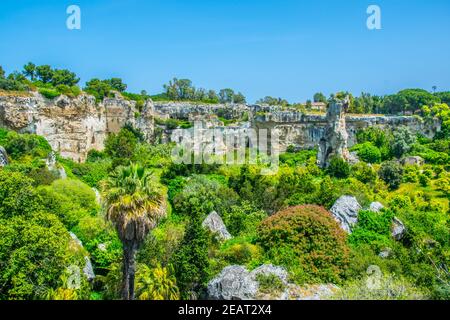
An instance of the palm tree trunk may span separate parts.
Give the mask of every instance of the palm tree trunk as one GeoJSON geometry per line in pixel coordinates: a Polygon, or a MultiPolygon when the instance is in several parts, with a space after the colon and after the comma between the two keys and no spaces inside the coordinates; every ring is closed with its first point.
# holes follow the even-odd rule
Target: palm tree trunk
{"type": "Polygon", "coordinates": [[[130,253],[129,262],[129,296],[130,300],[134,300],[135,298],[134,285],[135,287],[135,273],[136,267],[135,258],[137,250],[137,246],[138,247],[136,242],[132,242],[132,248],[130,253]]]}
{"type": "Polygon", "coordinates": [[[123,270],[122,291],[122,299],[125,300],[129,300],[129,256],[130,246],[128,242],[124,242],[123,245],[123,270]]]}
{"type": "Polygon", "coordinates": [[[124,249],[123,256],[124,261],[123,264],[123,273],[122,296],[122,300],[134,300],[135,297],[134,294],[135,268],[136,270],[135,263],[135,257],[137,250],[137,243],[134,241],[128,241],[122,244],[124,249]]]}

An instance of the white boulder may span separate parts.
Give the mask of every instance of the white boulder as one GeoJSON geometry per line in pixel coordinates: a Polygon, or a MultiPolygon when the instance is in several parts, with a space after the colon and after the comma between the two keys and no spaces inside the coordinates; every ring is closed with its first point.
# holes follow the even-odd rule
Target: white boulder
{"type": "Polygon", "coordinates": [[[352,226],[357,223],[358,219],[358,214],[362,207],[358,202],[356,198],[352,196],[341,196],[334,204],[330,210],[330,211],[334,217],[339,223],[342,229],[349,233],[351,233],[352,226]]]}

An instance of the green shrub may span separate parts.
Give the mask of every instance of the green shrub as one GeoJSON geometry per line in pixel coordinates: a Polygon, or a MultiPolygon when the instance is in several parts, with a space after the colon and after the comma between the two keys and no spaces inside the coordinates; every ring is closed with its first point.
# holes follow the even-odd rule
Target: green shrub
{"type": "Polygon", "coordinates": [[[183,239],[178,249],[172,257],[171,261],[174,267],[177,283],[183,299],[187,299],[192,298],[192,295],[196,295],[204,289],[206,285],[208,277],[209,262],[208,255],[209,238],[207,232],[201,224],[203,219],[201,212],[197,211],[191,212],[191,217],[183,239]]]}
{"type": "Polygon", "coordinates": [[[117,235],[113,227],[107,223],[103,217],[99,216],[85,216],[79,219],[79,222],[72,230],[83,243],[84,247],[89,251],[94,269],[96,274],[102,275],[106,275],[112,264],[120,259],[122,255],[122,244],[117,235]]]}
{"type": "Polygon", "coordinates": [[[375,170],[372,166],[367,164],[363,162],[359,162],[351,167],[352,176],[358,180],[359,181],[366,184],[375,184],[377,178],[377,174],[375,170]]]}
{"type": "Polygon", "coordinates": [[[229,243],[224,244],[224,246],[221,250],[221,256],[226,260],[227,264],[244,265],[248,264],[252,261],[258,261],[261,257],[261,249],[257,246],[244,241],[234,240],[229,243]]]}
{"type": "Polygon", "coordinates": [[[60,277],[69,265],[76,265],[82,269],[85,263],[83,258],[69,252],[69,234],[57,217],[51,214],[35,212],[26,218],[20,216],[16,216],[10,219],[0,219],[0,275],[2,282],[0,289],[0,299],[20,299],[31,300],[44,299],[50,289],[55,289],[60,286],[60,277]]]}
{"type": "Polygon", "coordinates": [[[43,96],[48,99],[53,99],[61,95],[61,94],[57,89],[49,88],[40,88],[39,91],[39,93],[43,96]]]}
{"type": "Polygon", "coordinates": [[[5,218],[9,218],[15,216],[27,216],[42,209],[42,202],[38,195],[32,186],[33,180],[21,173],[17,172],[10,172],[0,169],[0,219],[5,218]]]}
{"type": "Polygon", "coordinates": [[[197,211],[204,215],[211,213],[214,210],[221,214],[230,210],[231,206],[235,205],[237,201],[237,196],[234,191],[220,183],[200,175],[195,175],[187,180],[183,190],[174,197],[173,203],[175,211],[188,217],[193,212],[197,211]]]}
{"type": "Polygon", "coordinates": [[[394,161],[389,161],[384,163],[383,163],[378,173],[379,176],[389,187],[392,190],[398,189],[402,181],[403,171],[403,170],[401,166],[398,162],[394,161]]]}
{"type": "Polygon", "coordinates": [[[281,279],[277,276],[274,274],[257,274],[256,279],[259,284],[259,292],[265,294],[269,294],[273,296],[278,296],[285,290],[285,286],[281,279]]]}
{"type": "Polygon", "coordinates": [[[390,235],[390,230],[394,214],[390,211],[384,211],[380,213],[369,211],[363,211],[365,210],[359,212],[358,217],[358,222],[349,238],[349,243],[354,246],[359,246],[366,243],[376,250],[380,251],[382,249],[390,246],[391,242],[390,235]]]}
{"type": "Polygon", "coordinates": [[[360,280],[350,281],[333,296],[333,299],[340,300],[418,300],[427,299],[427,295],[408,281],[402,278],[391,276],[380,275],[379,277],[375,275],[371,275],[360,280]]]}
{"type": "Polygon", "coordinates": [[[361,145],[357,146],[356,145],[357,154],[360,159],[366,162],[371,164],[380,162],[382,157],[380,149],[369,142],[367,142],[361,145]]]}
{"type": "Polygon", "coordinates": [[[330,159],[330,161],[329,165],[327,169],[327,173],[331,176],[338,178],[347,178],[350,174],[350,167],[348,163],[343,159],[341,157],[335,156],[330,159]]]}
{"type": "Polygon", "coordinates": [[[230,211],[226,211],[223,215],[223,219],[226,226],[229,232],[234,236],[245,234],[251,234],[255,232],[257,226],[267,215],[263,210],[259,210],[253,206],[250,202],[246,201],[239,205],[232,206],[230,211]]]}
{"type": "Polygon", "coordinates": [[[347,266],[349,250],[346,243],[346,235],[333,218],[324,208],[313,205],[304,205],[286,209],[266,219],[259,225],[257,242],[265,249],[269,258],[273,260],[287,261],[284,265],[288,268],[292,265],[297,264],[308,279],[301,280],[339,282],[347,266]],[[281,256],[280,260],[277,256],[281,256]]]}
{"type": "Polygon", "coordinates": [[[173,271],[171,267],[162,267],[159,265],[152,269],[143,264],[139,264],[136,276],[136,295],[139,300],[179,300],[180,296],[179,290],[177,286],[175,277],[172,275],[173,271]]]}
{"type": "Polygon", "coordinates": [[[49,144],[46,139],[40,136],[33,134],[19,134],[15,132],[11,131],[7,133],[5,145],[5,149],[10,156],[14,159],[18,159],[27,156],[43,158],[46,158],[52,150],[49,144]]]}
{"type": "Polygon", "coordinates": [[[409,128],[405,127],[401,127],[399,128],[393,132],[393,140],[391,148],[392,150],[393,155],[397,157],[398,158],[400,158],[404,155],[410,151],[413,145],[416,141],[416,136],[411,132],[409,128]]]}
{"type": "Polygon", "coordinates": [[[63,223],[70,229],[77,225],[80,219],[89,215],[94,215],[98,209],[94,191],[83,183],[77,180],[66,179],[64,180],[56,180],[49,186],[45,186],[38,189],[45,207],[49,212],[53,213],[60,218],[63,223]]]}
{"type": "Polygon", "coordinates": [[[127,165],[131,160],[134,152],[138,143],[138,139],[133,132],[126,128],[122,128],[118,134],[110,134],[105,141],[105,153],[110,156],[113,160],[112,166],[115,168],[120,165],[127,165]]]}

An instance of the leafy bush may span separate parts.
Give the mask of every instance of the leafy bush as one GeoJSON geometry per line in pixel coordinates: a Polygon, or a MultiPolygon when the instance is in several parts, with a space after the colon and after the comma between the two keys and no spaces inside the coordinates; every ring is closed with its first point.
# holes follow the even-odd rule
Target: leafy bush
{"type": "Polygon", "coordinates": [[[169,268],[158,266],[155,268],[151,269],[144,264],[139,264],[137,269],[136,280],[136,295],[139,300],[178,300],[180,296],[179,290],[176,284],[176,279],[171,273],[171,268],[169,268]]]}
{"type": "Polygon", "coordinates": [[[392,152],[395,157],[400,158],[405,154],[410,151],[413,145],[416,141],[416,135],[412,134],[408,127],[401,127],[394,131],[393,133],[392,152]]]}
{"type": "Polygon", "coordinates": [[[26,218],[19,216],[0,220],[0,275],[2,282],[0,289],[0,299],[44,299],[49,289],[58,287],[60,276],[67,266],[74,264],[84,268],[84,260],[69,254],[69,234],[57,217],[51,214],[43,213],[35,213],[26,218]]]}
{"type": "Polygon", "coordinates": [[[46,139],[40,136],[32,134],[19,134],[13,131],[9,131],[5,139],[5,148],[8,153],[12,158],[17,159],[27,156],[46,158],[52,150],[49,144],[46,139]]]}
{"type": "Polygon", "coordinates": [[[243,234],[251,234],[256,231],[256,227],[267,215],[263,210],[259,210],[253,206],[249,201],[245,201],[239,205],[232,206],[230,211],[226,211],[223,215],[223,219],[226,226],[228,230],[232,235],[237,236],[243,234]]]}
{"type": "Polygon", "coordinates": [[[237,197],[233,190],[216,181],[211,180],[204,176],[199,175],[195,175],[187,180],[186,184],[181,192],[176,195],[173,201],[174,208],[178,214],[179,213],[188,216],[193,212],[199,212],[204,215],[208,214],[214,210],[221,214],[228,211],[237,201],[237,197]]]}
{"type": "Polygon", "coordinates": [[[138,140],[133,132],[123,127],[118,134],[110,134],[107,138],[105,142],[105,153],[109,155],[113,160],[112,166],[115,168],[116,166],[129,164],[137,145],[138,140]]]}
{"type": "Polygon", "coordinates": [[[32,186],[33,181],[22,173],[14,172],[10,172],[0,169],[0,219],[4,218],[8,218],[16,216],[28,216],[42,208],[42,202],[38,195],[32,186]]]}
{"type": "Polygon", "coordinates": [[[284,260],[287,268],[297,262],[307,279],[301,280],[339,282],[347,266],[349,250],[346,243],[346,235],[333,218],[324,208],[313,205],[304,205],[286,209],[266,219],[259,225],[257,242],[265,249],[270,259],[277,260],[277,256],[281,256],[280,260],[284,260]]]}
{"type": "Polygon", "coordinates": [[[274,296],[278,296],[285,290],[285,286],[281,279],[277,276],[273,274],[257,274],[256,279],[259,284],[259,292],[265,294],[270,294],[274,296]]]}
{"type": "Polygon", "coordinates": [[[88,186],[77,180],[66,179],[64,180],[56,180],[49,186],[39,187],[39,193],[42,198],[43,203],[46,209],[60,218],[63,223],[70,229],[77,225],[81,218],[95,214],[98,207],[96,203],[95,193],[88,186]]]}
{"type": "Polygon", "coordinates": [[[327,173],[332,176],[338,178],[347,178],[350,174],[350,167],[348,163],[343,159],[341,157],[335,156],[330,159],[330,161],[329,165],[327,169],[327,173]]]}
{"type": "Polygon", "coordinates": [[[372,166],[367,164],[363,162],[360,162],[351,167],[352,176],[358,180],[359,181],[366,184],[375,184],[377,178],[377,174],[375,170],[372,166]]]}
{"type": "Polygon", "coordinates": [[[76,234],[90,254],[95,273],[101,275],[106,275],[112,264],[120,259],[122,255],[122,245],[117,235],[112,226],[108,224],[102,216],[84,216],[80,218],[78,224],[71,230],[76,234]]]}
{"type": "Polygon", "coordinates": [[[354,150],[357,150],[357,154],[360,159],[368,163],[378,163],[382,160],[382,155],[380,149],[369,142],[359,145],[355,146],[354,150]]]}
{"type": "Polygon", "coordinates": [[[257,246],[253,244],[249,243],[244,239],[236,238],[232,240],[225,243],[221,249],[221,257],[226,261],[228,265],[231,264],[244,265],[248,264],[253,261],[259,261],[262,254],[262,250],[257,246]]]}
{"type": "Polygon", "coordinates": [[[380,213],[369,211],[363,211],[365,210],[359,212],[358,217],[358,222],[349,238],[349,243],[354,246],[358,246],[366,243],[376,250],[380,250],[390,246],[391,239],[390,238],[390,230],[394,214],[390,211],[384,211],[380,213]]]}
{"type": "Polygon", "coordinates": [[[383,163],[378,173],[379,177],[389,186],[391,190],[397,189],[400,185],[402,181],[403,171],[403,170],[401,166],[398,162],[394,161],[390,161],[383,163]]]}
{"type": "Polygon", "coordinates": [[[48,99],[53,99],[61,95],[61,94],[57,89],[49,88],[40,88],[39,91],[39,93],[43,96],[48,99]]]}
{"type": "Polygon", "coordinates": [[[180,289],[182,299],[188,299],[202,291],[206,285],[208,277],[208,270],[209,266],[208,253],[209,238],[207,233],[201,224],[202,222],[202,214],[198,211],[191,212],[191,217],[184,237],[178,249],[174,254],[172,258],[172,263],[174,267],[178,286],[180,289]]]}

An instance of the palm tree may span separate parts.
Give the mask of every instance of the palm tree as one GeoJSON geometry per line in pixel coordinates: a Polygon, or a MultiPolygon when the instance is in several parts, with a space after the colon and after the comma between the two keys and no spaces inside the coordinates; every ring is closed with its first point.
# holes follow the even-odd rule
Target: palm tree
{"type": "Polygon", "coordinates": [[[135,256],[138,249],[151,229],[155,227],[159,219],[165,215],[166,202],[165,193],[161,188],[160,184],[154,180],[153,174],[137,164],[132,164],[128,167],[120,167],[103,183],[102,190],[104,201],[104,206],[106,213],[106,218],[114,224],[118,232],[119,237],[123,245],[123,271],[122,298],[125,300],[134,300],[135,261],[135,256]]]}

